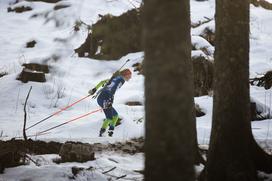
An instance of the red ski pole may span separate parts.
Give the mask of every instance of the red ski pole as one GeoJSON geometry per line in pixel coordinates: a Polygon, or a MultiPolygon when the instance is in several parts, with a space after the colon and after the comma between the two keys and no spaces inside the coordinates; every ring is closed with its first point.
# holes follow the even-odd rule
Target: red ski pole
{"type": "Polygon", "coordinates": [[[32,125],[25,129],[27,130],[41,123],[54,116],[67,109],[71,107],[85,99],[89,97],[91,95],[88,95],[84,97],[79,100],[78,100],[71,104],[63,108],[62,108],[58,111],[52,114],[38,122],[32,125]]]}
{"type": "Polygon", "coordinates": [[[59,127],[69,123],[77,120],[87,116],[89,115],[97,112],[102,110],[104,109],[100,108],[96,110],[95,110],[80,116],[72,119],[56,126],[49,128],[43,131],[37,133],[37,135],[40,135],[45,133],[46,132],[59,127]]]}

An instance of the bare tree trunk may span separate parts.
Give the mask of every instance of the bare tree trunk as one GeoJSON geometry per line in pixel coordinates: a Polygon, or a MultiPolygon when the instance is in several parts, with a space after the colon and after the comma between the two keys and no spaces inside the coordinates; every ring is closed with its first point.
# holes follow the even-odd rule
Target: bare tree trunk
{"type": "Polygon", "coordinates": [[[27,95],[24,106],[24,119],[23,132],[23,136],[25,141],[27,141],[26,130],[26,120],[27,116],[26,107],[29,96],[32,89],[32,86],[31,86],[27,95]]]}
{"type": "Polygon", "coordinates": [[[191,181],[195,179],[193,166],[195,153],[195,118],[193,94],[193,84],[191,54],[190,21],[189,0],[173,0],[169,1],[163,0],[146,0],[144,3],[144,39],[145,59],[144,63],[145,79],[145,89],[146,103],[145,101],[146,115],[145,166],[145,181],[152,181],[169,180],[174,181],[191,181]]]}
{"type": "Polygon", "coordinates": [[[250,138],[251,143],[250,146],[251,156],[254,162],[254,163],[256,170],[262,171],[268,173],[272,173],[272,156],[266,153],[257,143],[254,138],[252,134],[251,133],[250,138]]]}
{"type": "Polygon", "coordinates": [[[214,101],[213,117],[211,138],[207,164],[203,173],[203,180],[212,181],[236,181],[240,180],[247,181],[253,181],[257,180],[256,167],[257,160],[253,156],[257,154],[261,155],[261,150],[253,138],[251,130],[250,117],[249,81],[249,0],[243,0],[239,1],[231,0],[216,0],[216,40],[215,63],[214,101]]]}

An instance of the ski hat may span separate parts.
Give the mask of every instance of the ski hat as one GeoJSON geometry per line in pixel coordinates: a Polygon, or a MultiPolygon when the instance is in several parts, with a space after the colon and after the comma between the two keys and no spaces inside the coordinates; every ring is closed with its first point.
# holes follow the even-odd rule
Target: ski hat
{"type": "Polygon", "coordinates": [[[131,75],[133,73],[129,70],[131,69],[125,69],[120,72],[120,73],[122,76],[131,75]]]}

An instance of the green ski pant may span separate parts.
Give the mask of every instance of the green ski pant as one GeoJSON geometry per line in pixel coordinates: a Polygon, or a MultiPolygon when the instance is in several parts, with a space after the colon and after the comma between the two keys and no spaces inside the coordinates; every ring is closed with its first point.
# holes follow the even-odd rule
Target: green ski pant
{"type": "Polygon", "coordinates": [[[107,129],[108,126],[110,126],[114,128],[118,120],[118,115],[114,116],[113,115],[112,119],[105,119],[102,125],[103,130],[104,129],[107,129]]]}

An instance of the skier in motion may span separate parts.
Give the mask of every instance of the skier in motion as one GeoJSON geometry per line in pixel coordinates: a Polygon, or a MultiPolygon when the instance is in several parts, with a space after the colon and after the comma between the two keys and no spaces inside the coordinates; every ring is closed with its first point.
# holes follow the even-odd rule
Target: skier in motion
{"type": "Polygon", "coordinates": [[[114,135],[113,134],[114,129],[118,119],[118,114],[116,110],[114,109],[112,105],[114,100],[114,95],[117,89],[119,89],[125,82],[130,80],[132,74],[130,70],[129,69],[125,69],[121,71],[115,72],[111,79],[104,80],[97,84],[94,88],[89,91],[90,96],[91,95],[95,94],[97,90],[101,87],[102,87],[97,93],[98,97],[97,98],[97,102],[101,108],[103,108],[104,113],[106,117],[106,119],[104,119],[104,121],[100,130],[99,135],[101,137],[108,127],[109,125],[108,134],[110,136],[114,135]]]}

